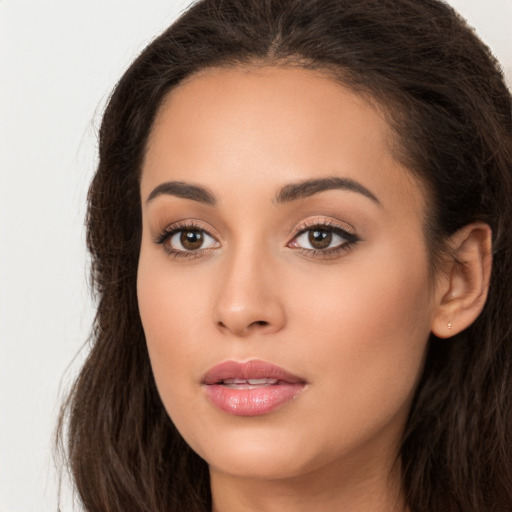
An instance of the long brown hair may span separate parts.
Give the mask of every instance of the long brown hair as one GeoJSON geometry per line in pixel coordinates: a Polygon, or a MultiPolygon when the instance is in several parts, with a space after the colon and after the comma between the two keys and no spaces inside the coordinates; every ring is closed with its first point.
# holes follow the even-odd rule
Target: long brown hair
{"type": "Polygon", "coordinates": [[[141,231],[139,176],[146,143],[155,115],[166,93],[191,74],[211,66],[231,66],[256,61],[271,65],[291,65],[328,70],[335,79],[383,107],[397,137],[397,156],[424,182],[430,202],[426,230],[434,263],[447,237],[463,226],[476,220],[487,222],[493,230],[493,269],[488,300],[483,312],[472,326],[449,340],[430,339],[424,371],[411,410],[400,454],[404,495],[413,512],[479,512],[512,511],[512,100],[498,65],[486,47],[449,6],[437,0],[204,0],[197,2],[139,56],[117,84],[106,109],[100,131],[99,164],[90,189],[87,223],[93,282],[99,301],[89,355],[64,407],[60,423],[61,434],[66,427],[66,453],[79,497],[88,512],[135,512],[206,511],[212,508],[207,465],[183,441],[163,408],[154,383],[137,306],[136,278],[141,231]]]}

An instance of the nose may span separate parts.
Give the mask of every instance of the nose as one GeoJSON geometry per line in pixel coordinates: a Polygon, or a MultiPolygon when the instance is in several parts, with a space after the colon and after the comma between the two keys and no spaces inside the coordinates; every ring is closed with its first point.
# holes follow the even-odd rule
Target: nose
{"type": "Polygon", "coordinates": [[[218,278],[219,285],[214,310],[214,320],[218,329],[225,334],[231,334],[240,337],[246,337],[257,333],[262,334],[271,334],[280,331],[286,323],[286,318],[283,300],[283,295],[277,270],[260,252],[247,250],[234,255],[225,261],[223,271],[219,273],[218,278]]]}

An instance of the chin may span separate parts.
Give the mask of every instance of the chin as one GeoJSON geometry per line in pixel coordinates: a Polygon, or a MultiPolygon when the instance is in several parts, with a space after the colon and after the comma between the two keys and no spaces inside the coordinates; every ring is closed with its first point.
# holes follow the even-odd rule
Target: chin
{"type": "Polygon", "coordinates": [[[314,470],[326,463],[330,462],[333,453],[317,453],[305,433],[297,432],[296,426],[292,425],[285,428],[276,425],[271,421],[265,424],[264,418],[245,418],[240,421],[235,421],[233,426],[221,429],[214,428],[207,436],[187,436],[186,440],[194,451],[207,462],[211,470],[216,471],[240,478],[268,480],[293,478],[314,470]]]}
{"type": "Polygon", "coordinates": [[[237,450],[226,450],[222,453],[206,454],[206,460],[211,470],[218,471],[238,478],[260,480],[281,480],[294,478],[315,469],[312,465],[303,460],[301,452],[296,449],[288,450],[273,446],[252,446],[246,445],[237,450]]]}

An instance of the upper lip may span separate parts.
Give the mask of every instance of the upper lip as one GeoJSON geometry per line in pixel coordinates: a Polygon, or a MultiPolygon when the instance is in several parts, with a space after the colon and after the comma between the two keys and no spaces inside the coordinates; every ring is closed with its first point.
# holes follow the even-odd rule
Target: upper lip
{"type": "Polygon", "coordinates": [[[216,365],[206,372],[202,382],[207,385],[216,384],[228,379],[274,379],[292,384],[299,383],[305,383],[304,379],[287,371],[280,367],[271,363],[259,360],[251,360],[246,362],[228,361],[216,365]]]}

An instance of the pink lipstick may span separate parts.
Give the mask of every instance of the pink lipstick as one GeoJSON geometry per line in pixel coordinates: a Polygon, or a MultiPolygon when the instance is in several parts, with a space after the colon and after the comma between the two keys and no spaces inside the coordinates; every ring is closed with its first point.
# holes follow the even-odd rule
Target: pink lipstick
{"type": "Polygon", "coordinates": [[[296,397],[305,387],[306,381],[273,364],[258,360],[252,360],[244,363],[233,361],[224,362],[210,369],[203,378],[203,383],[207,395],[212,404],[222,411],[236,416],[254,416],[268,414],[296,397]]]}

